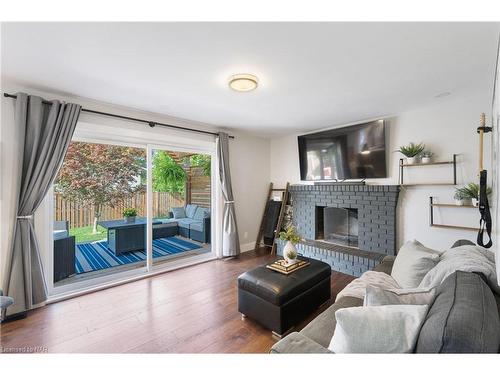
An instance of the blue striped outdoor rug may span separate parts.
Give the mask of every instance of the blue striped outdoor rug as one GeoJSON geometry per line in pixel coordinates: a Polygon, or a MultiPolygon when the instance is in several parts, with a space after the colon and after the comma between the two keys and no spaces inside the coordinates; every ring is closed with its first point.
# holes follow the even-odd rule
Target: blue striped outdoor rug
{"type": "MultiPolygon", "coordinates": [[[[108,248],[106,240],[89,243],[76,244],[76,270],[77,274],[110,268],[116,266],[138,262],[146,260],[146,251],[144,250],[129,252],[116,256],[113,251],[108,248]]],[[[167,237],[153,240],[153,258],[159,258],[170,255],[201,248],[202,246],[193,242],[176,237],[167,237]]]]}

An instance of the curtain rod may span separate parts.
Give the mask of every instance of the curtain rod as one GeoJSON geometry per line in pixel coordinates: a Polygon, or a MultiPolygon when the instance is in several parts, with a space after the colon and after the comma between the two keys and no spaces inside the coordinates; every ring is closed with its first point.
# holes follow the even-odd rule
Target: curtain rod
{"type": "MultiPolygon", "coordinates": [[[[174,125],[162,123],[154,121],[150,121],[138,118],[120,115],[99,111],[94,110],[86,109],[82,107],[81,111],[84,112],[111,117],[123,119],[133,121],[139,122],[147,124],[152,128],[156,126],[160,126],[179,130],[211,135],[218,136],[218,133],[201,130],[174,125]]],[[[4,97],[16,99],[17,95],[12,94],[4,93],[4,97]]],[[[46,104],[52,104],[52,102],[44,100],[43,103],[46,104]]],[[[234,136],[229,136],[230,139],[234,139],[234,136]]]]}

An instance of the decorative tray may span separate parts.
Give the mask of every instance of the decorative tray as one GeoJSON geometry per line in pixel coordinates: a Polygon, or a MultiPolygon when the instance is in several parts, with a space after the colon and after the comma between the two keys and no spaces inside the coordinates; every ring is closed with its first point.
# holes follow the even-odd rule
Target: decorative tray
{"type": "Polygon", "coordinates": [[[284,259],[280,259],[266,266],[267,268],[280,273],[287,275],[292,273],[298,270],[308,266],[310,263],[306,261],[302,260],[298,260],[296,263],[289,265],[284,259]]]}

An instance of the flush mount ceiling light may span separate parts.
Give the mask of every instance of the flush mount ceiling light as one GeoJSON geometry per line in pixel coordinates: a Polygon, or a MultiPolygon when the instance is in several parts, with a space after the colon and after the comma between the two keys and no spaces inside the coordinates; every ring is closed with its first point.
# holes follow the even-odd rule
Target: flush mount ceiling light
{"type": "Polygon", "coordinates": [[[236,91],[243,92],[251,91],[257,88],[258,84],[258,78],[251,74],[237,74],[230,77],[228,83],[230,88],[236,91]]]}
{"type": "Polygon", "coordinates": [[[441,98],[451,95],[451,93],[449,92],[443,92],[441,93],[440,93],[436,95],[435,94],[435,98],[441,98]]]}

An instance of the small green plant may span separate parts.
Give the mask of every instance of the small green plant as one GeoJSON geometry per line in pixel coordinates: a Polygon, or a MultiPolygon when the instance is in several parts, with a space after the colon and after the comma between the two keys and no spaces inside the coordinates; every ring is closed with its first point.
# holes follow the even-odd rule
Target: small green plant
{"type": "Polygon", "coordinates": [[[400,147],[397,151],[404,155],[404,156],[409,158],[417,156],[423,152],[426,146],[422,143],[416,144],[412,142],[409,145],[405,146],[400,146],[400,147]]]}
{"type": "Polygon", "coordinates": [[[296,259],[298,255],[296,251],[289,251],[284,254],[287,258],[292,260],[296,259]]]}
{"type": "MultiPolygon", "coordinates": [[[[475,199],[479,199],[479,185],[475,183],[469,183],[469,184],[465,186],[460,188],[456,188],[455,192],[454,199],[458,200],[475,199]]],[[[486,189],[487,195],[491,195],[492,189],[488,188],[486,189]]]]}
{"type": "Polygon", "coordinates": [[[293,226],[289,226],[286,231],[283,231],[279,233],[279,238],[284,241],[289,241],[294,245],[300,242],[300,237],[296,231],[295,227],[293,226]]]}
{"type": "Polygon", "coordinates": [[[134,208],[125,208],[123,212],[123,217],[136,217],[137,215],[137,210],[134,208]]]}
{"type": "Polygon", "coordinates": [[[433,152],[426,150],[425,150],[419,155],[423,158],[431,158],[434,154],[433,152]]]}

